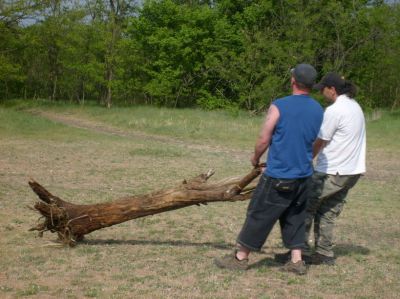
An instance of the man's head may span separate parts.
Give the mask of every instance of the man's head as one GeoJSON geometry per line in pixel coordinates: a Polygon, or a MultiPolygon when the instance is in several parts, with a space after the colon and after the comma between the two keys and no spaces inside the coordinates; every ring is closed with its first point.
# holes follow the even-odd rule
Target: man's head
{"type": "Polygon", "coordinates": [[[348,95],[350,97],[354,97],[356,94],[356,86],[349,81],[345,80],[343,77],[336,73],[330,72],[325,75],[318,84],[314,85],[314,89],[319,90],[324,96],[327,100],[331,101],[335,101],[338,96],[344,94],[348,95]]]}
{"type": "Polygon", "coordinates": [[[315,80],[317,76],[317,73],[314,67],[309,64],[301,63],[303,64],[298,64],[296,67],[291,70],[292,78],[291,83],[297,87],[299,89],[308,91],[312,89],[313,85],[315,84],[315,80]]]}

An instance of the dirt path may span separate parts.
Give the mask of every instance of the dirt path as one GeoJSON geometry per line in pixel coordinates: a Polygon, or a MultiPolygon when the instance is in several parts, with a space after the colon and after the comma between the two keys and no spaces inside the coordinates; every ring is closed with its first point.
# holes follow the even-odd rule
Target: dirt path
{"type": "MultiPolygon", "coordinates": [[[[118,136],[123,138],[138,139],[144,139],[198,151],[210,152],[228,154],[239,159],[249,159],[251,152],[251,148],[247,151],[234,149],[221,146],[207,144],[193,143],[178,138],[162,136],[163,135],[150,134],[138,131],[130,130],[126,130],[91,120],[80,118],[75,115],[59,114],[54,112],[37,110],[28,111],[33,114],[68,126],[86,130],[97,133],[118,136]]],[[[381,150],[368,148],[367,166],[368,170],[365,176],[369,179],[376,181],[390,181],[394,179],[393,172],[400,167],[399,165],[400,161],[394,158],[394,154],[381,150]]]]}
{"type": "Polygon", "coordinates": [[[130,130],[126,130],[102,123],[91,120],[80,118],[75,115],[59,114],[54,112],[37,110],[29,110],[30,113],[71,127],[88,130],[89,131],[102,134],[118,136],[123,138],[140,139],[144,139],[168,144],[183,147],[190,149],[208,152],[226,153],[232,155],[244,157],[250,156],[251,148],[249,151],[233,149],[221,146],[211,145],[207,144],[193,143],[180,139],[176,138],[130,130]]]}

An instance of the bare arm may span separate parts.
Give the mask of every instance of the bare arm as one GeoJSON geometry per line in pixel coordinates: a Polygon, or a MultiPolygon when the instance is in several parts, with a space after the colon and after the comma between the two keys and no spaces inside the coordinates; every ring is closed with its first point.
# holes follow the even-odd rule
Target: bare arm
{"type": "Polygon", "coordinates": [[[327,143],[327,141],[319,138],[317,138],[314,143],[313,146],[313,159],[315,158],[322,149],[327,143]]]}
{"type": "Polygon", "coordinates": [[[273,132],[280,116],[278,108],[274,105],[271,105],[268,111],[257,141],[255,147],[254,155],[251,159],[252,166],[258,166],[260,158],[269,146],[272,138],[273,132]]]}

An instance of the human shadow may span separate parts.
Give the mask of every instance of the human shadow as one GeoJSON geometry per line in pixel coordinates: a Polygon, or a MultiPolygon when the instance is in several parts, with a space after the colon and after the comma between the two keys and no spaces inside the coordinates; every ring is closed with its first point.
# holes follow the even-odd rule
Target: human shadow
{"type": "Polygon", "coordinates": [[[273,259],[275,258],[267,257],[265,258],[260,260],[255,263],[249,265],[249,269],[253,269],[266,267],[273,268],[280,267],[284,264],[278,262],[273,259]]]}
{"type": "Polygon", "coordinates": [[[336,244],[335,249],[334,247],[334,252],[337,257],[341,256],[345,256],[357,254],[362,255],[366,255],[370,254],[370,250],[367,248],[359,245],[349,244],[336,244]]]}
{"type": "MultiPolygon", "coordinates": [[[[341,256],[356,255],[366,255],[370,254],[370,250],[367,248],[359,245],[349,244],[337,244],[334,249],[335,255],[337,257],[341,256]]],[[[253,264],[249,265],[249,268],[259,268],[266,267],[275,268],[280,267],[284,264],[282,263],[277,261],[273,258],[269,257],[266,257],[253,264]]]]}
{"type": "Polygon", "coordinates": [[[129,240],[107,239],[85,239],[79,243],[81,244],[92,245],[154,245],[158,246],[162,245],[182,247],[212,247],[218,249],[230,249],[234,248],[234,244],[230,244],[222,242],[191,242],[179,240],[166,240],[162,241],[158,240],[129,240]]]}

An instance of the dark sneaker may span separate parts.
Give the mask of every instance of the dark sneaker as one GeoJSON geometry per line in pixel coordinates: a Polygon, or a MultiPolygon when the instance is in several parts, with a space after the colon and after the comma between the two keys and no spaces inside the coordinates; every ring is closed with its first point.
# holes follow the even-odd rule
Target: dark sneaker
{"type": "Polygon", "coordinates": [[[326,256],[319,253],[315,253],[311,256],[310,263],[310,264],[317,265],[331,265],[329,266],[335,265],[335,258],[333,257],[326,256]]]}
{"type": "Polygon", "coordinates": [[[303,253],[302,258],[302,260],[307,264],[311,264],[311,256],[309,255],[304,255],[303,253]]]}
{"type": "Polygon", "coordinates": [[[274,259],[276,262],[284,264],[288,262],[291,258],[291,251],[289,250],[288,252],[284,253],[276,254],[274,255],[274,259]]]}
{"type": "Polygon", "coordinates": [[[236,250],[233,254],[229,254],[224,256],[220,258],[215,258],[214,261],[215,265],[220,268],[228,269],[233,270],[247,270],[248,268],[248,259],[240,260],[239,261],[236,257],[236,250]]]}
{"type": "Polygon", "coordinates": [[[307,273],[307,269],[305,264],[304,261],[299,261],[295,263],[291,262],[293,261],[288,261],[281,269],[282,271],[291,272],[299,275],[303,275],[307,273]]]}

